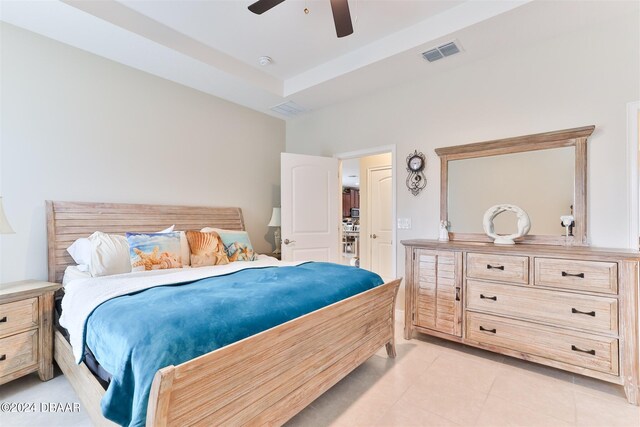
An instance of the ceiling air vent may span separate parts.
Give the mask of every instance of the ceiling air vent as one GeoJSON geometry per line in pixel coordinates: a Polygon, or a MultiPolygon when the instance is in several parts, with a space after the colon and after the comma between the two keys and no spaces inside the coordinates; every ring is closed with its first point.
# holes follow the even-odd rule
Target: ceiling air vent
{"type": "Polygon", "coordinates": [[[270,109],[275,112],[287,117],[292,117],[302,113],[306,111],[304,108],[297,104],[292,101],[287,101],[287,102],[271,107],[270,109]]]}
{"type": "Polygon", "coordinates": [[[422,53],[423,58],[429,62],[433,62],[443,58],[459,53],[461,50],[459,46],[459,42],[453,41],[434,48],[422,53]]]}

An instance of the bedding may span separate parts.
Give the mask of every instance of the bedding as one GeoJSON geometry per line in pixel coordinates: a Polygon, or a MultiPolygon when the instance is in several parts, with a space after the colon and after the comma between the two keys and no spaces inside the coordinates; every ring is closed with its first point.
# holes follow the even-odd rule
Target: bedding
{"type": "Polygon", "coordinates": [[[124,236],[117,235],[100,232],[95,232],[88,238],[91,244],[91,260],[89,266],[89,271],[93,277],[105,276],[126,273],[131,271],[131,266],[128,259],[129,247],[127,240],[124,236]]]}
{"type": "Polygon", "coordinates": [[[77,265],[90,265],[91,261],[91,257],[92,247],[90,240],[87,238],[79,238],[74,241],[67,249],[67,251],[77,265]]]}
{"type": "Polygon", "coordinates": [[[75,358],[78,362],[82,360],[85,339],[98,361],[113,377],[101,404],[104,416],[123,425],[144,426],[149,392],[155,371],[167,365],[176,365],[382,284],[382,279],[376,274],[357,268],[327,263],[310,263],[298,264],[281,262],[261,255],[257,261],[177,271],[154,271],[80,280],[70,283],[64,300],[61,324],[69,330],[75,358]]]}
{"type": "Polygon", "coordinates": [[[181,242],[181,236],[179,232],[159,233],[138,233],[126,232],[126,240],[128,241],[131,267],[131,271],[180,268],[182,267],[181,242]]]}
{"type": "Polygon", "coordinates": [[[89,267],[85,265],[78,265],[74,266],[68,266],[65,270],[62,282],[62,285],[65,286],[70,282],[74,280],[81,279],[92,278],[91,274],[89,271],[89,267]]]}
{"type": "Polygon", "coordinates": [[[246,231],[228,230],[207,227],[200,230],[203,232],[216,232],[222,240],[229,262],[240,261],[254,261],[257,256],[253,248],[248,234],[246,231]]]}
{"type": "Polygon", "coordinates": [[[193,267],[220,265],[228,264],[229,260],[224,249],[224,245],[218,233],[214,232],[204,232],[191,230],[186,232],[186,236],[189,244],[190,252],[190,260],[193,267]]]}
{"type": "MultiPolygon", "coordinates": [[[[86,266],[89,271],[92,259],[92,255],[94,251],[93,244],[96,242],[91,242],[91,236],[88,238],[80,238],[75,240],[67,249],[67,251],[74,261],[79,266],[86,266]]],[[[171,226],[157,233],[170,233],[174,231],[175,225],[171,226]]],[[[124,256],[124,251],[116,253],[120,256],[124,256]]],[[[115,236],[104,233],[100,233],[106,236],[115,236]]],[[[188,246],[185,240],[186,251],[188,251],[188,246]]]]}
{"type": "MultiPolygon", "coordinates": [[[[86,366],[99,381],[105,390],[110,382],[112,376],[96,361],[95,357],[89,348],[85,345],[83,359],[86,366]]],[[[67,330],[60,325],[59,321],[62,311],[61,303],[63,296],[61,295],[56,295],[54,304],[55,322],[55,327],[62,335],[65,340],[70,343],[69,334],[67,330]]]]}

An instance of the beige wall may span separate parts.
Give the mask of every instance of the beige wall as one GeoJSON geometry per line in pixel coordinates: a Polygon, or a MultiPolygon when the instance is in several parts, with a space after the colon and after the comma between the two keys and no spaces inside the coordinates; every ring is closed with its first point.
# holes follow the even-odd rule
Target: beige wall
{"type": "MultiPolygon", "coordinates": [[[[626,103],[640,98],[640,38],[637,17],[630,16],[588,27],[509,52],[502,52],[430,78],[420,79],[311,113],[287,123],[287,152],[326,155],[396,143],[398,155],[397,216],[412,218],[412,230],[398,230],[398,240],[413,238],[437,238],[439,219],[439,161],[434,152],[435,148],[595,124],[596,130],[589,142],[589,231],[591,242],[596,246],[623,247],[628,244],[628,209],[625,164],[626,130],[626,103]],[[416,198],[406,190],[404,159],[415,148],[427,154],[427,188],[416,198]]],[[[403,247],[399,246],[397,254],[399,276],[403,274],[403,247]]]]}
{"type": "Polygon", "coordinates": [[[5,209],[17,234],[1,237],[0,281],[9,281],[27,278],[45,279],[47,270],[44,199],[58,200],[232,206],[242,206],[248,230],[257,251],[271,251],[272,232],[267,226],[273,206],[280,206],[279,155],[285,145],[285,127],[283,121],[113,62],[6,24],[1,24],[1,95],[0,192],[4,197],[5,209]]]}

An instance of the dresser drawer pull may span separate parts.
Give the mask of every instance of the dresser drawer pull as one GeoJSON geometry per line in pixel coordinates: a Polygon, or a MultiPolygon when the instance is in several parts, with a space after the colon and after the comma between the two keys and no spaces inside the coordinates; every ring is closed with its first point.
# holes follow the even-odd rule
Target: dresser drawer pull
{"type": "Polygon", "coordinates": [[[497,332],[496,328],[492,329],[488,329],[483,327],[484,326],[479,326],[479,330],[485,332],[489,332],[495,334],[497,332]]]}
{"type": "Polygon", "coordinates": [[[495,301],[497,301],[497,296],[485,296],[484,294],[480,294],[480,298],[483,299],[487,299],[495,301]]]}
{"type": "Polygon", "coordinates": [[[572,345],[571,348],[572,351],[580,352],[585,353],[592,355],[595,355],[597,351],[593,350],[587,350],[581,349],[577,347],[574,345],[572,345]]]}
{"type": "Polygon", "coordinates": [[[562,271],[562,276],[565,277],[570,276],[568,277],[573,277],[584,278],[584,273],[582,273],[572,274],[565,271],[562,271]]]}
{"type": "Polygon", "coordinates": [[[6,354],[2,354],[1,356],[0,354],[0,361],[2,361],[6,360],[6,354]]]}
{"type": "Polygon", "coordinates": [[[499,266],[495,266],[488,264],[486,266],[487,269],[493,269],[505,271],[504,270],[505,267],[501,265],[499,266]]]}
{"type": "Polygon", "coordinates": [[[7,317],[5,316],[1,318],[0,319],[0,323],[8,322],[7,321],[7,317]]]}
{"type": "Polygon", "coordinates": [[[586,312],[580,311],[574,308],[572,308],[572,313],[577,314],[582,314],[594,317],[596,316],[596,312],[594,311],[586,312]]]}

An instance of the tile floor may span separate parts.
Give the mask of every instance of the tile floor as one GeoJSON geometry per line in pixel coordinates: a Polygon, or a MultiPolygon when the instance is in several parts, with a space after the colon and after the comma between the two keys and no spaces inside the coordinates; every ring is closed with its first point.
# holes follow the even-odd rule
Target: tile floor
{"type": "MultiPolygon", "coordinates": [[[[600,427],[633,426],[640,427],[640,409],[626,403],[621,387],[538,365],[428,337],[406,341],[402,339],[402,317],[398,316],[397,332],[398,340],[397,347],[398,357],[394,360],[388,359],[383,349],[314,402],[289,422],[286,427],[309,426],[483,426],[489,427],[510,426],[596,426],[600,427]]],[[[78,402],[77,398],[63,375],[59,374],[52,380],[42,384],[34,374],[0,386],[0,402],[78,402]]],[[[0,413],[0,426],[90,426],[90,421],[82,409],[79,413],[65,414],[34,413],[30,414],[0,413]]]]}

